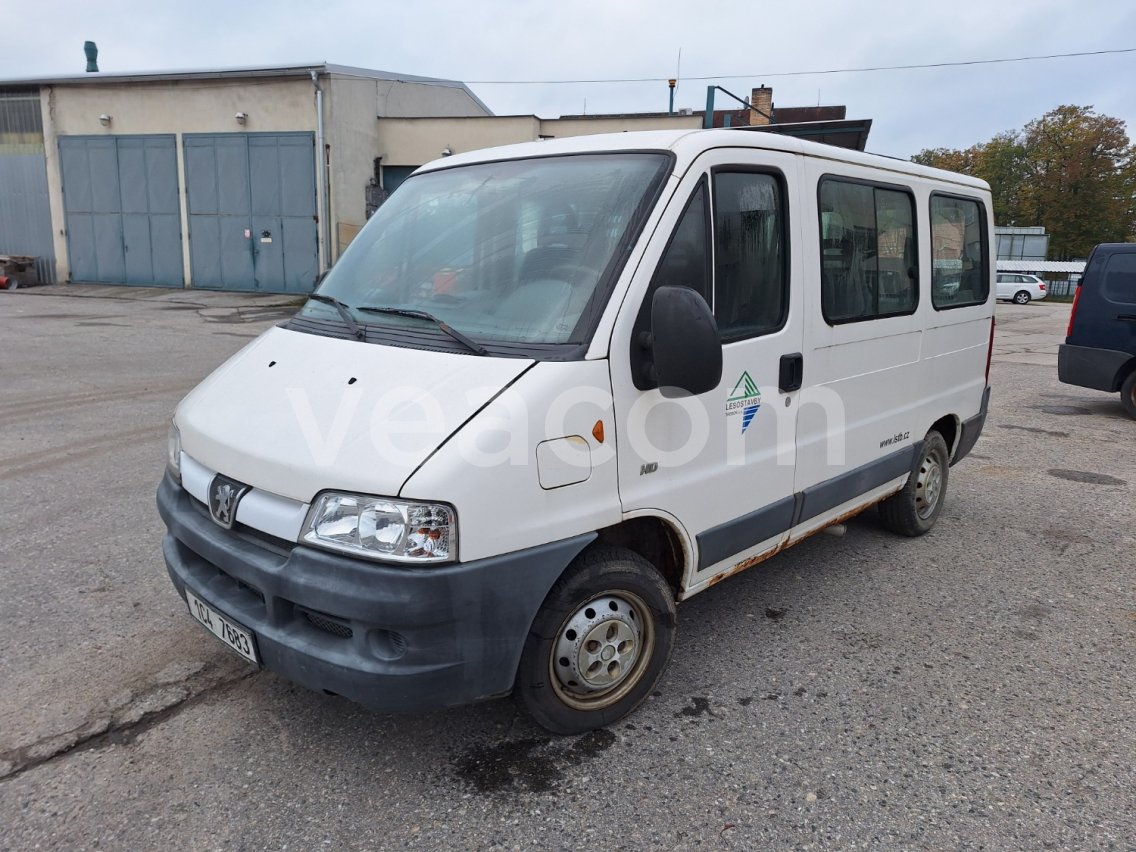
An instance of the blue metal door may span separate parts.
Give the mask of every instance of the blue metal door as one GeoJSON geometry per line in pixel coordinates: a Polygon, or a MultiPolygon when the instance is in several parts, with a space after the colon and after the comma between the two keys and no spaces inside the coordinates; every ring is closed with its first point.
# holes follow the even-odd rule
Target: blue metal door
{"type": "Polygon", "coordinates": [[[310,292],[318,272],[318,238],[317,234],[314,136],[309,133],[283,133],[275,134],[192,134],[184,137],[192,274],[194,287],[275,292],[310,292]]]}
{"type": "Polygon", "coordinates": [[[116,283],[181,287],[184,281],[183,271],[175,137],[171,135],[142,136],[60,137],[59,142],[67,238],[72,280],[79,282],[116,283]]]}
{"type": "Polygon", "coordinates": [[[39,91],[0,91],[0,254],[36,256],[34,273],[30,271],[21,276],[28,284],[33,281],[48,282],[55,280],[55,258],[39,91]]]}

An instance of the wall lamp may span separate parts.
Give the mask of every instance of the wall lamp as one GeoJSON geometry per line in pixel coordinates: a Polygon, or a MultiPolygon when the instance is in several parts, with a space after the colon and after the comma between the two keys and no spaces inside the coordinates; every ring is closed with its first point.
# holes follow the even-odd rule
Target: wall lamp
{"type": "Polygon", "coordinates": [[[110,115],[103,113],[98,117],[101,124],[105,127],[110,125],[112,121],[112,117],[110,115]]]}
{"type": "Polygon", "coordinates": [[[242,111],[235,113],[235,118],[238,124],[244,126],[247,122],[248,118],[248,114],[242,111]]]}

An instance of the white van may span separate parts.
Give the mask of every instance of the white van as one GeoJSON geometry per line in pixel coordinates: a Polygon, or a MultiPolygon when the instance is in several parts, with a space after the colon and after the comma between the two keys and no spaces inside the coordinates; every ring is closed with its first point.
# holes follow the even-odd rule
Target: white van
{"type": "Polygon", "coordinates": [[[658,682],[673,647],[677,603],[876,503],[884,526],[911,537],[931,529],[944,504],[950,466],[971,451],[985,421],[994,309],[991,202],[986,183],[943,171],[766,133],[708,130],[618,134],[545,141],[448,157],[420,169],[380,208],[300,312],[237,353],[181,402],[170,430],[168,470],[158,492],[168,572],[192,615],[247,660],[313,689],[338,694],[383,711],[418,711],[512,693],[550,731],[569,734],[612,723],[634,709],[658,682]]]}

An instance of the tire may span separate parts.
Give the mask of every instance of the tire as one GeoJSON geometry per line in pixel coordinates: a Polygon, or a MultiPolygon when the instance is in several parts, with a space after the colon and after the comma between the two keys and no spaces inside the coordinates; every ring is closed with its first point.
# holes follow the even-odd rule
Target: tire
{"type": "Polygon", "coordinates": [[[600,547],[588,549],[575,560],[550,591],[536,617],[523,647],[514,693],[517,702],[540,726],[557,735],[577,734],[611,724],[632,712],[651,692],[669,661],[675,635],[675,606],[673,592],[656,569],[640,555],[622,548],[600,547]]]}
{"type": "Polygon", "coordinates": [[[1125,410],[1132,418],[1136,419],[1136,370],[1130,373],[1122,384],[1120,393],[1122,404],[1125,410]]]}
{"type": "Polygon", "coordinates": [[[1031,295],[1025,290],[1016,292],[1012,300],[1015,304],[1022,305],[1027,305],[1031,300],[1031,295]]]}
{"type": "Polygon", "coordinates": [[[915,537],[926,533],[934,526],[945,501],[949,477],[949,458],[947,446],[942,436],[935,430],[927,434],[915,464],[903,489],[880,504],[879,515],[883,524],[888,530],[904,536],[915,537]]]}

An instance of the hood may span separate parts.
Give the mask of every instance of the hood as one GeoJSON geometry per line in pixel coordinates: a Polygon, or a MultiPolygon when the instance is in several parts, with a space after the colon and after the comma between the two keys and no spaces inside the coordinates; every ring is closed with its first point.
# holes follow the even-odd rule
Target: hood
{"type": "Polygon", "coordinates": [[[408,349],[329,338],[274,327],[222,365],[182,401],[175,416],[184,452],[205,466],[248,485],[301,502],[310,502],[319,491],[333,489],[396,497],[406,479],[452,433],[534,362],[527,359],[496,358],[408,349]]]}

